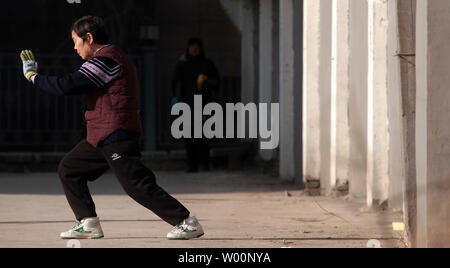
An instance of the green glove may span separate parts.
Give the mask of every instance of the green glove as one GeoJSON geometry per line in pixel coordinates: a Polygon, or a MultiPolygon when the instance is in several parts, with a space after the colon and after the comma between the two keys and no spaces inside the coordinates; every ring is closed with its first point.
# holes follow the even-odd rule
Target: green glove
{"type": "Polygon", "coordinates": [[[29,50],[25,50],[21,52],[20,56],[23,63],[23,72],[26,79],[30,82],[32,81],[31,78],[35,75],[37,74],[38,65],[35,59],[33,52],[29,50]]]}

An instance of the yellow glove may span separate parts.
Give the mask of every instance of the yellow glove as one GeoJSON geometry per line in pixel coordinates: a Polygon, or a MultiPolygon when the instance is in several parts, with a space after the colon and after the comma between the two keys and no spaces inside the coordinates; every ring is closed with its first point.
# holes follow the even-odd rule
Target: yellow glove
{"type": "Polygon", "coordinates": [[[37,74],[38,65],[35,59],[33,52],[29,50],[25,50],[21,52],[20,56],[23,63],[23,72],[26,79],[30,82],[32,81],[31,78],[35,75],[37,74]]]}

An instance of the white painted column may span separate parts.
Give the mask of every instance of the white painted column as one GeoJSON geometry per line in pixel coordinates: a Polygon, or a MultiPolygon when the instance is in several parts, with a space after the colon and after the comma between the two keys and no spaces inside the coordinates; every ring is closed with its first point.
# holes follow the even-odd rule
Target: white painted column
{"type": "Polygon", "coordinates": [[[294,180],[296,175],[295,172],[295,152],[294,139],[300,137],[295,137],[295,121],[294,106],[295,102],[294,85],[294,44],[293,5],[293,0],[284,0],[280,2],[280,177],[284,180],[294,180]]]}
{"type": "Polygon", "coordinates": [[[389,156],[389,128],[387,88],[388,84],[387,76],[388,74],[388,63],[387,59],[388,47],[388,6],[387,1],[374,0],[373,3],[373,22],[372,26],[373,32],[373,89],[372,93],[373,109],[373,125],[371,134],[373,143],[373,177],[372,200],[378,201],[378,206],[388,199],[389,195],[389,172],[388,168],[389,156]]]}
{"type": "Polygon", "coordinates": [[[330,173],[329,182],[326,186],[326,194],[330,194],[334,190],[336,186],[337,164],[337,96],[337,89],[338,87],[337,82],[338,78],[337,74],[338,70],[338,59],[337,55],[338,45],[338,0],[331,0],[331,24],[330,28],[331,34],[331,64],[330,107],[330,173]]]}
{"type": "Polygon", "coordinates": [[[320,71],[319,66],[319,35],[320,1],[314,0],[304,0],[304,46],[303,87],[303,160],[304,180],[320,180],[320,118],[319,89],[319,75],[320,71]]]}
{"type": "Polygon", "coordinates": [[[387,200],[388,196],[388,148],[389,142],[387,107],[387,13],[387,5],[385,1],[368,0],[368,68],[367,91],[367,135],[366,178],[366,202],[368,207],[371,207],[374,200],[381,203],[387,200]]]}
{"type": "Polygon", "coordinates": [[[337,36],[337,5],[338,1],[332,0],[307,0],[304,5],[305,11],[304,22],[305,26],[304,55],[304,111],[304,163],[305,179],[311,181],[320,180],[322,194],[329,195],[336,185],[336,157],[337,83],[337,47],[338,43],[337,36]]]}
{"type": "Polygon", "coordinates": [[[336,128],[336,152],[335,156],[336,160],[336,184],[341,185],[348,183],[349,171],[349,123],[348,119],[349,105],[349,59],[350,55],[349,32],[349,0],[334,0],[337,5],[333,8],[337,15],[333,29],[335,33],[336,45],[334,48],[333,58],[335,58],[336,66],[336,72],[333,72],[333,77],[335,74],[334,82],[332,84],[336,83],[336,116],[335,120],[336,128]]]}
{"type": "MultiPolygon", "coordinates": [[[[271,107],[270,103],[272,103],[273,87],[273,47],[272,43],[273,35],[273,0],[260,0],[259,21],[259,95],[259,103],[268,103],[268,114],[271,115],[271,107]]],[[[271,160],[274,154],[273,150],[260,150],[260,155],[263,160],[271,160]]],[[[270,121],[270,116],[269,119],[268,125],[271,130],[270,121]]]]}
{"type": "Polygon", "coordinates": [[[336,62],[332,60],[332,52],[336,53],[337,45],[337,33],[332,31],[333,19],[336,26],[337,15],[336,10],[333,13],[333,0],[319,0],[320,4],[320,24],[319,29],[320,33],[319,54],[319,77],[320,119],[320,153],[321,157],[320,174],[321,187],[324,195],[330,194],[334,187],[336,182],[336,101],[336,82],[335,75],[333,78],[332,71],[336,74],[336,62]],[[333,35],[335,38],[333,41],[333,35]]]}

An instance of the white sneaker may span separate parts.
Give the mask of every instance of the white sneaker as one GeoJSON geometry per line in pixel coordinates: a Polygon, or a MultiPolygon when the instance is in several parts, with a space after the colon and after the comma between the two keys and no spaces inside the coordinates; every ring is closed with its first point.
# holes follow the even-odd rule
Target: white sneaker
{"type": "Polygon", "coordinates": [[[170,240],[187,240],[201,237],[205,234],[202,227],[196,218],[197,217],[190,217],[182,222],[182,223],[174,227],[170,233],[168,233],[167,238],[170,240]]]}
{"type": "Polygon", "coordinates": [[[104,237],[104,236],[100,223],[99,218],[95,217],[97,218],[86,218],[79,222],[72,228],[69,231],[61,233],[60,237],[63,239],[99,239],[104,237]]]}

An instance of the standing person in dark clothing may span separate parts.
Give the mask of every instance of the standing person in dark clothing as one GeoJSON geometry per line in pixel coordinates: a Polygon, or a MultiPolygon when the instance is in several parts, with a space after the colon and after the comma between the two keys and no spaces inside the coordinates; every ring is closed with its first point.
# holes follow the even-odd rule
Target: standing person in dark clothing
{"type": "Polygon", "coordinates": [[[138,80],[136,69],[131,59],[116,46],[108,44],[108,39],[102,18],[86,16],[73,23],[72,36],[75,51],[86,61],[77,72],[58,77],[37,74],[37,64],[31,51],[27,50],[21,53],[25,77],[39,89],[58,96],[81,94],[85,96],[86,108],[85,117],[87,125],[87,138],[79,143],[60,163],[58,171],[67,199],[78,221],[75,227],[59,236],[64,239],[94,239],[103,238],[103,233],[94,203],[88,189],[88,183],[96,180],[110,168],[115,174],[127,194],[140,204],[152,211],[165,221],[175,227],[167,236],[168,239],[188,239],[200,237],[204,234],[202,226],[198,222],[183,205],[158,186],[154,173],[142,164],[139,141],[142,131],[140,116],[138,80]]]}
{"type": "MultiPolygon", "coordinates": [[[[193,111],[194,103],[194,95],[202,95],[203,103],[206,104],[213,101],[214,92],[220,88],[220,75],[214,63],[210,60],[206,58],[202,40],[198,38],[193,38],[189,40],[186,53],[182,55],[176,65],[172,83],[174,90],[175,100],[183,102],[189,105],[193,111]]],[[[186,139],[185,142],[189,167],[188,172],[197,172],[202,165],[207,172],[210,169],[209,164],[210,159],[209,152],[209,142],[207,138],[193,139],[186,139]]]]}

